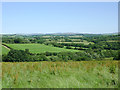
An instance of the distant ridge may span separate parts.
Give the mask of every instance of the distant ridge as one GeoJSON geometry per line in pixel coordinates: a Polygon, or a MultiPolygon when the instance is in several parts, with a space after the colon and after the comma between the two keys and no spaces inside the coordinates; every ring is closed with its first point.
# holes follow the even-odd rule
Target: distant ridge
{"type": "Polygon", "coordinates": [[[16,33],[12,34],[13,33],[10,34],[6,33],[2,33],[2,35],[71,35],[82,34],[80,35],[86,34],[90,34],[103,35],[117,35],[119,33],[120,35],[120,32],[106,33],[75,33],[71,32],[67,32],[65,33],[18,33],[14,34],[16,33]]]}

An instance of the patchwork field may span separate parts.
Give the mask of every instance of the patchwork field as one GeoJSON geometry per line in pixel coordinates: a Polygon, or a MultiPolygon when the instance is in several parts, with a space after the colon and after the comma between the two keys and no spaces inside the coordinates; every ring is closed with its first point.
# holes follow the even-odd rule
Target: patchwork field
{"type": "Polygon", "coordinates": [[[83,42],[77,42],[73,41],[75,42],[56,42],[59,43],[75,43],[87,45],[89,44],[93,44],[95,43],[85,41],[83,42]]]}
{"type": "Polygon", "coordinates": [[[73,50],[69,49],[61,48],[50,46],[49,46],[42,44],[5,44],[8,46],[14,49],[21,50],[30,49],[28,50],[32,53],[42,53],[47,51],[52,52],[57,52],[66,51],[77,52],[80,50],[73,50]]]}
{"type": "Polygon", "coordinates": [[[83,61],[79,62],[21,62],[17,63],[3,62],[2,65],[2,87],[5,88],[117,88],[118,86],[118,61],[83,61]]]}
{"type": "Polygon", "coordinates": [[[84,37],[81,35],[76,36],[78,35],[76,35],[74,36],[68,36],[73,38],[84,37]]]}

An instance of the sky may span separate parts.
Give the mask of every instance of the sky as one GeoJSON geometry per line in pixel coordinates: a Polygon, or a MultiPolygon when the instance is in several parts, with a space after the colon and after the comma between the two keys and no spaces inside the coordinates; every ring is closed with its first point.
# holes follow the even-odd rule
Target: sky
{"type": "Polygon", "coordinates": [[[23,33],[27,34],[34,33],[65,33],[69,32],[78,33],[96,33],[94,34],[103,33],[111,33],[118,32],[118,3],[116,2],[6,2],[2,3],[2,33],[11,34],[16,34],[23,33]]]}

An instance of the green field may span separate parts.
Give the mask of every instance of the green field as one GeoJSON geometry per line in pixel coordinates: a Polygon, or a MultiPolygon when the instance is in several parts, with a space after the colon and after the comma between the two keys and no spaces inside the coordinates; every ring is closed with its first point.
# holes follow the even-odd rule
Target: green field
{"type": "MultiPolygon", "coordinates": [[[[71,42],[56,42],[59,43],[74,43],[87,45],[90,44],[95,44],[93,42],[89,42],[84,40],[83,42],[79,41],[80,42],[76,42],[73,38],[73,41],[71,42]]],[[[72,39],[71,38],[71,40],[72,40],[72,39]]]]}
{"type": "Polygon", "coordinates": [[[3,46],[2,47],[2,54],[7,54],[9,51],[9,49],[8,49],[3,46]]]}
{"type": "Polygon", "coordinates": [[[21,62],[17,63],[3,62],[2,65],[2,87],[5,88],[117,88],[118,86],[118,61],[83,61],[79,62],[21,62]]]}
{"type": "Polygon", "coordinates": [[[75,50],[69,49],[61,48],[50,46],[49,46],[42,44],[5,44],[8,46],[14,49],[21,50],[30,49],[28,50],[32,53],[43,53],[47,51],[52,52],[57,52],[66,51],[77,52],[80,50],[75,50]]]}

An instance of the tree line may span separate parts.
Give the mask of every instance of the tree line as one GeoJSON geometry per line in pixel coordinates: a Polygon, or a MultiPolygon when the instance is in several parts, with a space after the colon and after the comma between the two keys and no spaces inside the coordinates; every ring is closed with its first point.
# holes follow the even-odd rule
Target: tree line
{"type": "Polygon", "coordinates": [[[113,57],[113,60],[120,60],[120,53],[117,52],[119,51],[108,50],[104,51],[98,50],[92,50],[90,49],[83,52],[60,52],[58,53],[54,52],[50,52],[40,53],[34,54],[29,52],[29,49],[21,50],[17,50],[11,49],[7,55],[3,55],[2,58],[3,62],[29,62],[44,61],[70,61],[68,60],[77,61],[83,61],[98,60],[103,60],[104,58],[108,58],[113,57]]]}

